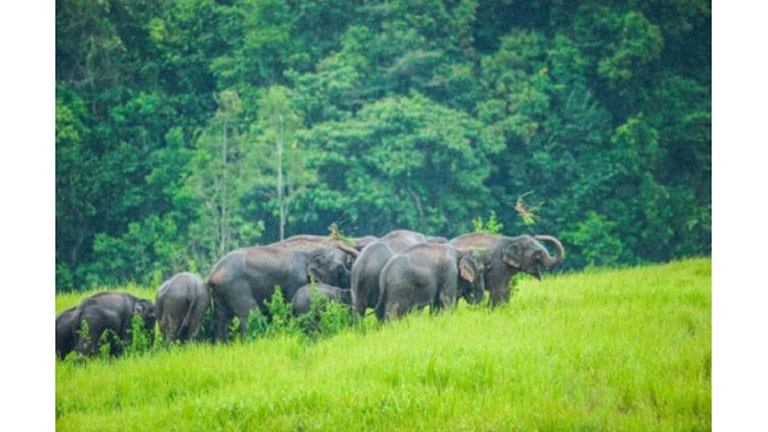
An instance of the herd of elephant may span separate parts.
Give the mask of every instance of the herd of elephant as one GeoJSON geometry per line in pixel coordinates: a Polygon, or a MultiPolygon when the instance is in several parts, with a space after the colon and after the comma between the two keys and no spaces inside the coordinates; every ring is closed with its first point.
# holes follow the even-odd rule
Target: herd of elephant
{"type": "Polygon", "coordinates": [[[485,291],[489,292],[489,304],[493,306],[508,302],[510,297],[510,281],[513,275],[521,271],[541,279],[541,265],[549,269],[563,260],[563,247],[556,237],[544,235],[524,235],[513,237],[480,233],[465,234],[449,240],[441,237],[430,237],[410,230],[395,230],[379,238],[371,236],[343,239],[333,236],[298,235],[269,245],[237,249],[227,254],[215,264],[206,283],[200,276],[185,272],[174,275],[160,286],[154,303],[123,292],[105,291],[84,299],[80,304],[59,314],[56,319],[56,352],[61,359],[73,350],[87,357],[96,353],[96,343],[105,331],[111,330],[110,355],[120,355],[125,344],[130,342],[133,316],[141,316],[146,329],[154,329],[157,323],[166,344],[197,338],[203,318],[209,307],[213,307],[215,339],[220,342],[227,342],[230,325],[237,316],[241,338],[246,335],[249,313],[258,308],[264,315],[269,316],[267,304],[278,286],[291,302],[294,315],[309,311],[312,290],[331,300],[348,304],[357,315],[364,316],[371,307],[379,321],[395,319],[409,312],[429,306],[433,310],[451,308],[460,297],[475,305],[483,300],[485,291]],[[551,243],[556,251],[552,256],[543,243],[551,243]],[[88,335],[81,331],[83,321],[87,324],[88,335]]]}

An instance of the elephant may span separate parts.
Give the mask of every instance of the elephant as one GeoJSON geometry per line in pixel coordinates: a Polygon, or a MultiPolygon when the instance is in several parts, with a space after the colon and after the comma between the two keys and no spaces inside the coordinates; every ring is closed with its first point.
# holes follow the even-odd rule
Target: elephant
{"type": "Polygon", "coordinates": [[[166,348],[176,340],[185,341],[197,339],[204,316],[210,305],[210,297],[207,287],[200,276],[187,272],[183,272],[174,275],[162,284],[158,290],[155,303],[159,322],[159,326],[166,348]]]}
{"type": "Polygon", "coordinates": [[[75,348],[77,340],[77,334],[79,322],[76,307],[72,307],[60,313],[56,318],[56,355],[62,359],[75,348]]]}
{"type": "Polygon", "coordinates": [[[312,283],[305,285],[298,289],[292,299],[292,312],[294,316],[297,316],[308,313],[310,309],[312,296],[312,290],[315,289],[318,295],[331,301],[335,301],[347,305],[351,305],[351,290],[347,289],[342,289],[338,287],[322,283],[312,283]]]}
{"type": "Polygon", "coordinates": [[[483,233],[469,233],[454,238],[448,243],[461,248],[472,248],[482,253],[483,261],[488,270],[485,274],[485,285],[489,293],[489,302],[491,306],[497,306],[509,302],[511,293],[509,283],[513,275],[520,271],[530,274],[541,281],[541,274],[540,265],[550,268],[561,262],[564,256],[563,246],[557,238],[547,235],[524,235],[513,237],[483,233]],[[555,248],[556,252],[554,257],[550,255],[547,249],[541,242],[550,242],[555,248]]]}
{"type": "Polygon", "coordinates": [[[351,238],[345,241],[331,236],[323,236],[302,234],[290,237],[278,242],[270,244],[269,246],[282,246],[290,249],[310,252],[322,248],[328,249],[334,252],[335,256],[344,263],[347,269],[351,270],[355,260],[363,248],[370,243],[377,239],[372,236],[367,236],[359,238],[351,238]]]}
{"type": "Polygon", "coordinates": [[[448,244],[421,243],[411,247],[391,258],[383,268],[380,275],[380,296],[374,311],[379,321],[398,318],[411,310],[424,308],[429,305],[434,312],[452,307],[456,304],[458,297],[463,297],[469,304],[476,304],[482,301],[485,288],[483,276],[486,270],[482,260],[478,259],[471,250],[460,249],[448,244]]]}
{"type": "Polygon", "coordinates": [[[432,240],[445,243],[445,238],[429,237],[417,232],[402,229],[389,232],[377,241],[371,243],[363,249],[352,268],[351,275],[352,305],[353,310],[363,317],[366,309],[375,307],[379,298],[379,276],[382,269],[389,259],[396,254],[414,245],[432,240]]]}
{"type": "Polygon", "coordinates": [[[285,299],[292,299],[298,289],[312,280],[343,288],[349,288],[349,270],[346,266],[346,255],[356,256],[357,250],[337,242],[329,241],[322,242],[315,239],[295,239],[287,244],[281,243],[235,250],[222,257],[214,266],[207,281],[213,300],[216,339],[220,342],[227,342],[228,325],[236,315],[239,320],[239,332],[242,338],[246,335],[249,315],[251,311],[257,308],[266,316],[270,316],[266,303],[274,294],[278,285],[285,299]]]}
{"type": "Polygon", "coordinates": [[[86,356],[91,356],[96,353],[100,339],[105,332],[110,331],[112,335],[107,336],[110,346],[110,356],[121,356],[124,347],[130,344],[132,340],[132,318],[137,315],[141,317],[151,340],[153,340],[156,321],[156,313],[155,308],[151,301],[139,298],[124,292],[105,291],[94,295],[83,300],[75,308],[64,311],[57,318],[57,353],[63,358],[72,350],[86,356]],[[80,329],[83,322],[87,324],[88,334],[84,335],[79,334],[80,329]]]}

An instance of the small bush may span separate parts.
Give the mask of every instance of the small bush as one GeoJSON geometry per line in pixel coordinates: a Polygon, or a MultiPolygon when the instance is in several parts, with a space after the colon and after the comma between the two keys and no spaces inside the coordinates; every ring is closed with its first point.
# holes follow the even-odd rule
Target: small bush
{"type": "Polygon", "coordinates": [[[295,318],[299,329],[310,340],[316,340],[319,338],[336,334],[351,326],[353,320],[351,308],[341,303],[333,301],[318,293],[318,292],[313,282],[311,288],[310,309],[307,313],[295,318]]]}
{"type": "MultiPolygon", "coordinates": [[[[129,355],[140,355],[151,351],[155,343],[155,339],[154,335],[155,329],[146,329],[144,321],[142,317],[138,315],[133,315],[131,322],[131,327],[126,345],[124,354],[129,355]]],[[[121,343],[123,342],[118,340],[117,343],[121,343]]]]}
{"type": "Polygon", "coordinates": [[[248,324],[247,340],[253,340],[267,336],[269,334],[270,326],[268,318],[257,308],[249,313],[248,324]]]}
{"type": "Polygon", "coordinates": [[[297,330],[294,323],[290,301],[286,301],[281,288],[277,285],[271,299],[265,302],[269,315],[269,327],[267,331],[267,335],[284,334],[289,334],[297,330]]]}

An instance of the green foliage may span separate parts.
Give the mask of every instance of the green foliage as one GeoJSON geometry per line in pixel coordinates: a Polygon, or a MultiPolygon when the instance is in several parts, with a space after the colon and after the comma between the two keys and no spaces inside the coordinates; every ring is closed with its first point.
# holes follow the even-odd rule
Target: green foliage
{"type": "Polygon", "coordinates": [[[308,312],[299,316],[294,318],[298,328],[310,341],[314,341],[324,337],[332,336],[343,331],[352,325],[352,311],[350,307],[344,304],[330,299],[318,293],[316,286],[313,282],[311,288],[310,308],[308,312]]]}
{"type": "Polygon", "coordinates": [[[77,337],[79,338],[83,348],[87,350],[94,342],[90,337],[90,329],[87,320],[81,320],[79,327],[77,330],[77,337]]]}
{"type": "Polygon", "coordinates": [[[143,317],[137,315],[133,315],[131,321],[131,327],[129,330],[129,342],[125,348],[124,354],[127,355],[141,356],[151,351],[156,345],[155,328],[149,329],[146,328],[143,317]]]}
{"type": "Polygon", "coordinates": [[[486,221],[485,222],[481,216],[475,217],[472,221],[473,232],[483,232],[491,234],[496,234],[500,235],[503,234],[503,224],[498,221],[496,215],[495,211],[491,211],[486,221]]]}
{"type": "Polygon", "coordinates": [[[228,251],[300,233],[323,234],[334,221],[350,236],[380,235],[396,228],[409,228],[450,238],[473,229],[473,217],[494,214],[508,234],[535,231],[581,239],[561,267],[574,269],[593,264],[624,265],[711,254],[711,3],[703,0],[640,2],[563,2],[492,0],[353,2],[342,1],[214,0],[127,1],[71,0],[56,7],[56,291],[83,290],[130,281],[146,283],[192,265],[204,273],[228,251]],[[622,248],[618,255],[602,256],[588,244],[588,226],[610,223],[610,239],[599,243],[622,248]],[[545,205],[530,219],[509,208],[529,190],[545,205]]]}
{"type": "Polygon", "coordinates": [[[283,296],[282,289],[278,286],[269,300],[265,301],[268,310],[270,326],[269,327],[269,334],[274,334],[289,333],[293,328],[291,302],[283,296]]]}
{"type": "Polygon", "coordinates": [[[585,267],[596,267],[615,266],[621,263],[624,246],[615,236],[615,231],[617,223],[594,211],[589,211],[586,216],[585,220],[576,225],[577,230],[562,232],[562,240],[575,247],[574,253],[577,258],[571,258],[585,260],[575,265],[585,267]]]}
{"type": "Polygon", "coordinates": [[[425,232],[444,232],[450,221],[467,223],[489,198],[483,183],[489,173],[487,157],[493,150],[482,138],[480,124],[465,114],[436,104],[417,92],[407,97],[386,98],[365,107],[353,118],[342,122],[327,122],[314,128],[307,137],[313,147],[326,150],[316,154],[313,161],[321,184],[303,198],[299,206],[303,209],[324,210],[333,215],[352,210],[360,232],[378,233],[405,226],[425,232]]]}
{"type": "MultiPolygon", "coordinates": [[[[246,340],[252,340],[265,337],[271,334],[270,332],[274,333],[274,329],[270,324],[269,319],[261,313],[260,309],[256,309],[250,312],[248,320],[248,330],[246,340]]],[[[236,327],[235,330],[231,329],[229,330],[232,332],[236,331],[236,327]]]]}
{"type": "Polygon", "coordinates": [[[95,358],[106,360],[110,358],[113,354],[113,352],[119,349],[123,343],[117,335],[112,329],[106,329],[99,337],[98,341],[96,342],[97,348],[95,352],[95,358]]]}

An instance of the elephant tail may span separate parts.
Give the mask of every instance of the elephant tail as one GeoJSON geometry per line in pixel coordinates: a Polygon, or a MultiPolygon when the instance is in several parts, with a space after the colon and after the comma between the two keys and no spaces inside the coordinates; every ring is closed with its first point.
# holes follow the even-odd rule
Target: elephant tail
{"type": "Polygon", "coordinates": [[[379,321],[383,321],[385,317],[386,310],[387,294],[386,290],[382,290],[378,301],[374,309],[375,315],[379,321]]]}
{"type": "Polygon", "coordinates": [[[180,339],[182,335],[185,330],[183,329],[188,329],[190,317],[195,305],[194,301],[190,300],[188,303],[188,307],[184,318],[179,326],[177,330],[176,339],[180,339]]]}

